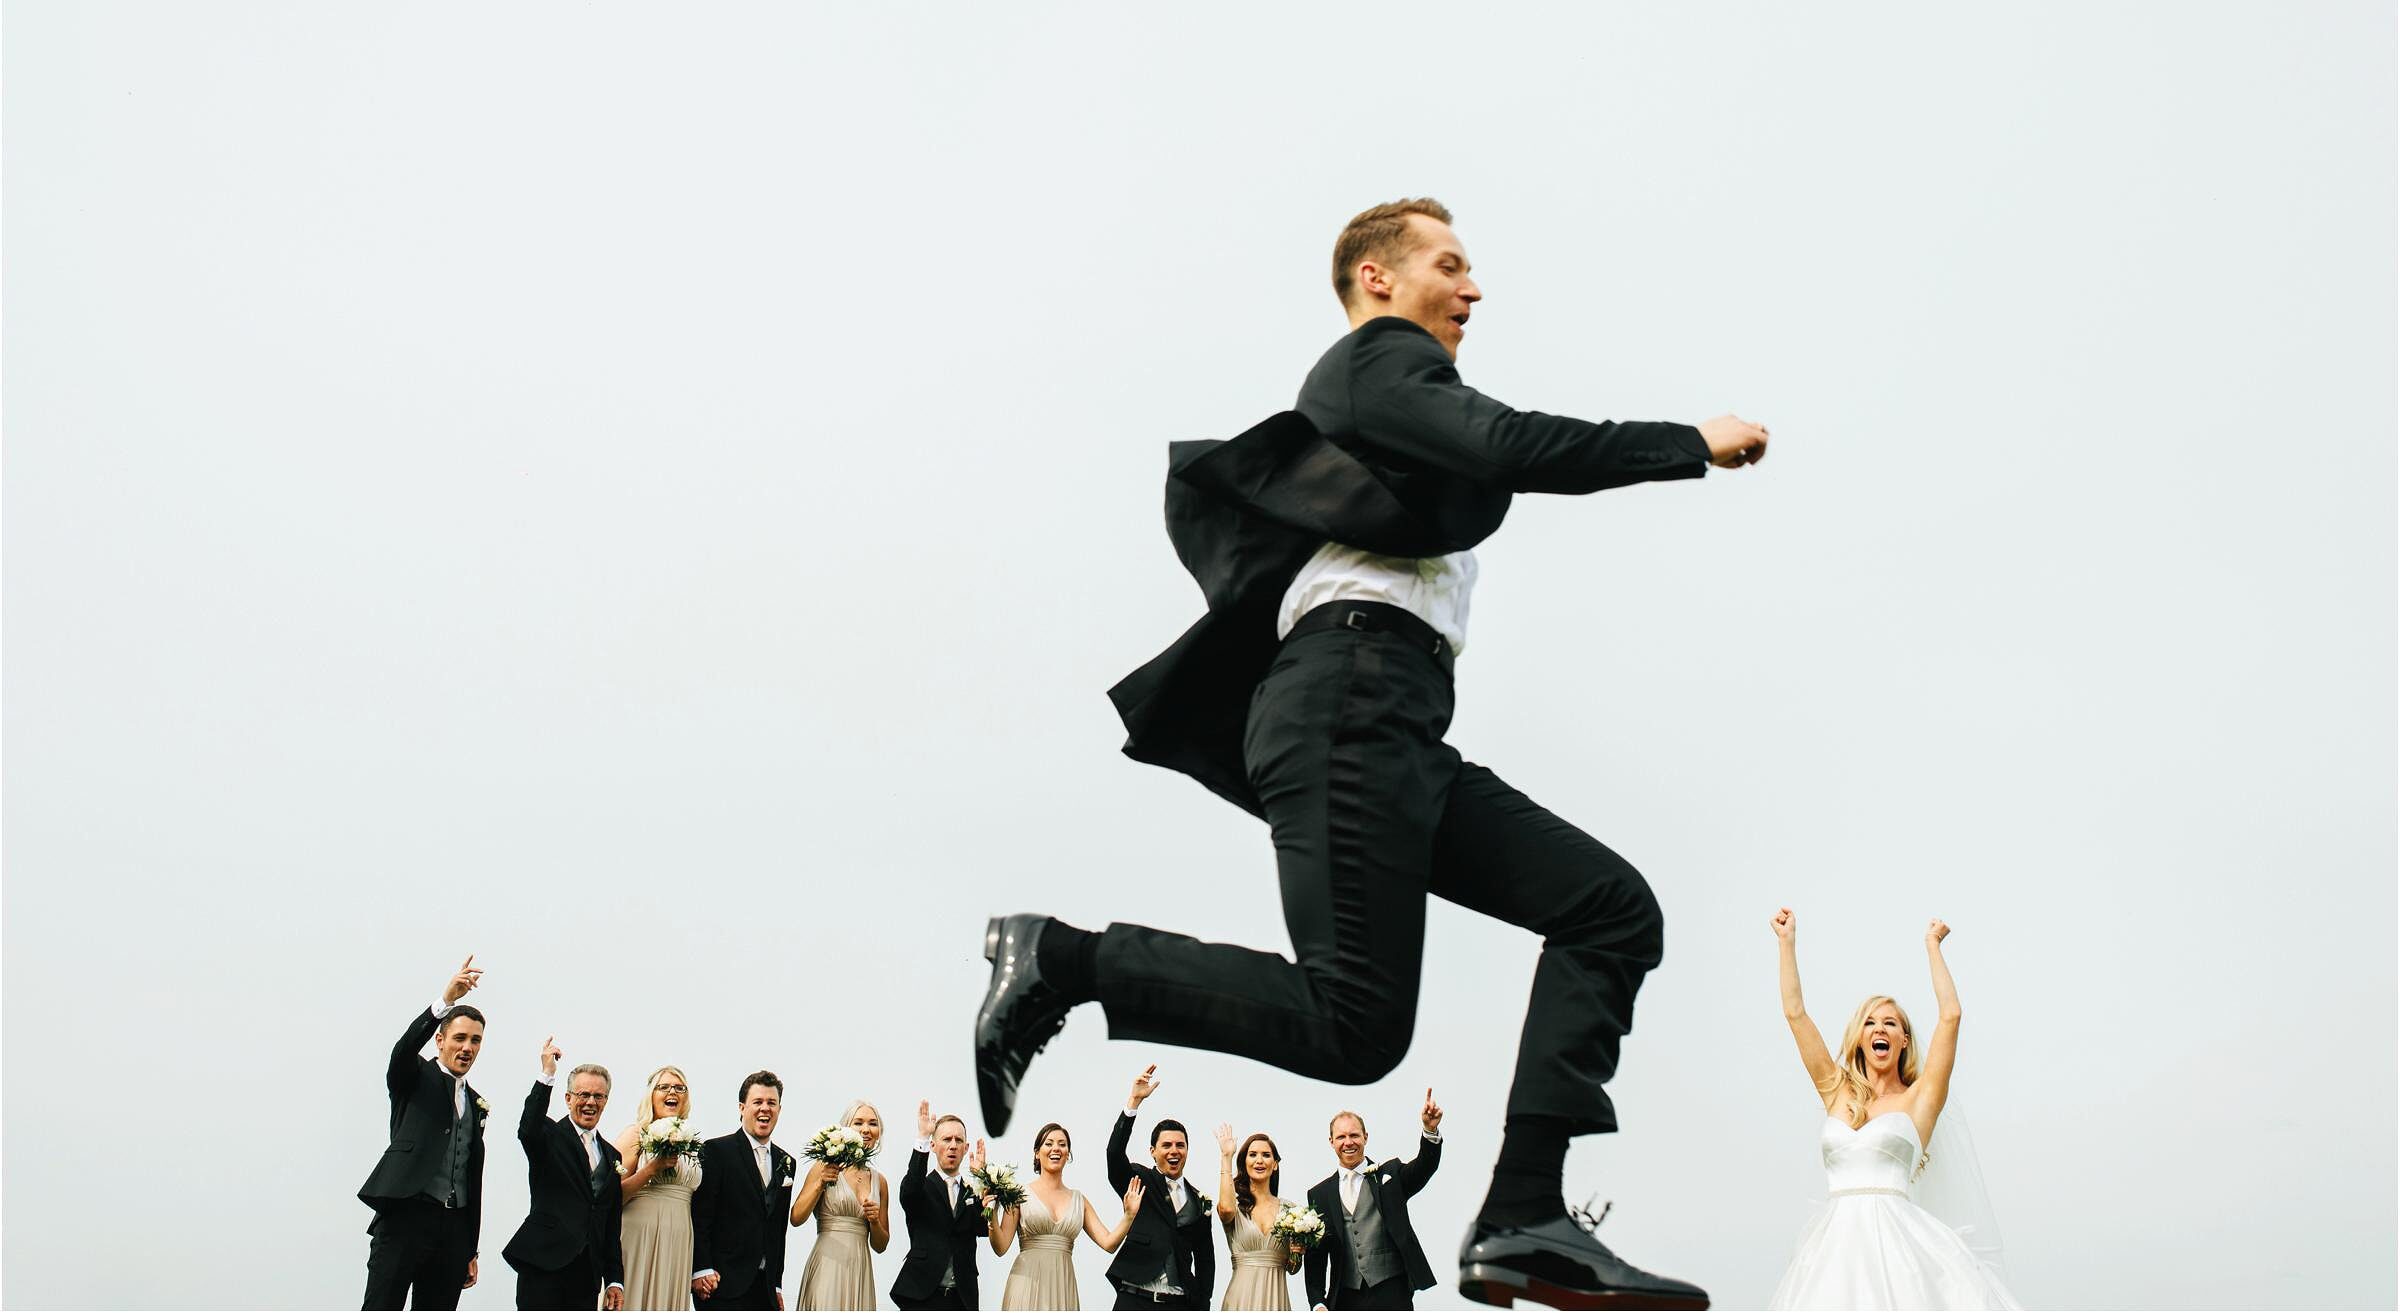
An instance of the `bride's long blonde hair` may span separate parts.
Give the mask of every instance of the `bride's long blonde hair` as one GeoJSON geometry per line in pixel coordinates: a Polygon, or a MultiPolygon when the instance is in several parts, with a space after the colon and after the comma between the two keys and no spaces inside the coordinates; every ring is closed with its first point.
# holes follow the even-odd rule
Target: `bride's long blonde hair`
{"type": "Polygon", "coordinates": [[[1897,1014],[1906,1040],[1898,1070],[1903,1085],[1913,1085],[1920,1072],[1919,1049],[1908,1014],[1893,997],[1879,995],[1868,998],[1856,1009],[1843,1034],[1837,1068],[1830,1084],[1820,1087],[1820,1093],[1838,1102],[1848,1102],[1848,1122],[1855,1129],[1863,1125],[1874,1093],[1863,1051],[1863,1033],[1867,1017],[1879,1006],[1889,1004],[1897,1014]]]}

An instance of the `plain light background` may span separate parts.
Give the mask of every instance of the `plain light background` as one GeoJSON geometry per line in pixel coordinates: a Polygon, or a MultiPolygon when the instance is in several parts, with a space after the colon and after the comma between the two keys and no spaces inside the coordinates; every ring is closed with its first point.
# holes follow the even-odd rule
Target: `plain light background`
{"type": "MultiPolygon", "coordinates": [[[[1811,1008],[1830,1032],[1873,990],[1928,1009],[1920,930],[1942,915],[1967,1015],[1958,1074],[2027,1305],[2389,1307],[2395,1299],[2394,17],[2388,5],[1334,6],[354,6],[11,3],[5,10],[6,1303],[16,1305],[349,1307],[362,1289],[368,1213],[352,1196],[384,1143],[383,1054],[467,951],[488,969],[489,1044],[474,1081],[495,1107],[477,1308],[508,1307],[524,1165],[509,1128],[544,1035],[618,1073],[617,1130],[651,1067],[685,1064],[712,1132],[731,1129],[738,1076],[763,1064],[787,1078],[786,1147],[864,1094],[893,1122],[896,1172],[918,1098],[974,1116],[968,1037],[985,915],[1030,908],[1285,949],[1264,829],[1184,779],[1124,761],[1105,690],[1199,613],[1158,522],[1165,442],[1233,433],[1280,407],[1342,327],[1326,256],[1350,213],[1407,194],[1446,200],[1487,294],[1460,361],[1469,382],[1515,405],[1603,418],[1753,417],[1776,434],[1760,468],[1577,500],[1526,498],[1485,551],[1453,742],[1630,857],[1657,887],[1670,929],[1614,1087],[1625,1132],[1577,1143],[1567,1189],[1616,1202],[1604,1239],[1740,1308],[1766,1299],[1821,1183],[1815,1106],[1776,1009],[1771,913],[1794,906],[1811,1008]]],[[[1034,1066],[1004,1159],[1027,1164],[1034,1125],[1067,1121],[1097,1203],[1103,1140],[1135,1070],[1162,1064],[1153,1113],[1274,1133],[1294,1192],[1330,1171],[1325,1118],[1358,1107],[1379,1153],[1403,1152],[1428,1085],[1450,1110],[1447,1160],[1415,1215],[1442,1278],[1486,1183],[1534,942],[1437,904],[1415,1049],[1380,1086],[1341,1090],[1232,1057],[1110,1043],[1087,1013],[1034,1066]]],[[[1081,1247],[1085,1303],[1105,1308],[1104,1256],[1081,1247]]]]}

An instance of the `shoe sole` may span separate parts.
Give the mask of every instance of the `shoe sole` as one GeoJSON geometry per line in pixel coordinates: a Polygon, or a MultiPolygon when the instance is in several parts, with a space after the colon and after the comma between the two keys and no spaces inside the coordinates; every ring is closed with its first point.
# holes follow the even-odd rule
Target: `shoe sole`
{"type": "Polygon", "coordinates": [[[1511,1269],[1487,1264],[1471,1264],[1461,1269],[1458,1288],[1466,1299],[1506,1309],[1521,1301],[1561,1310],[1704,1310],[1710,1307],[1708,1299],[1627,1291],[1585,1291],[1561,1286],[1511,1269]]]}
{"type": "MultiPolygon", "coordinates": [[[[983,1009],[989,1005],[990,991],[987,983],[987,994],[983,1005],[979,1007],[976,1025],[977,1042],[975,1056],[979,1097],[988,1133],[995,1137],[1005,1133],[1013,1109],[1007,1107],[1001,1091],[988,1075],[981,1047],[981,1037],[983,1026],[983,1009]]],[[[1004,918],[992,917],[987,922],[983,953],[985,960],[996,968],[1004,918]]]]}

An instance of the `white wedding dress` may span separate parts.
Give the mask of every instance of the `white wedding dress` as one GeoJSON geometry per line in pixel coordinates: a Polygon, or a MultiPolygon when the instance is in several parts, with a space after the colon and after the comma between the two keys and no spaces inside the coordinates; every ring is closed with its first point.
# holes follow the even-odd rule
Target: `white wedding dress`
{"type": "MultiPolygon", "coordinates": [[[[1869,1120],[1857,1129],[1828,1115],[1821,1134],[1822,1157],[1827,1170],[1829,1197],[1798,1240],[1792,1262],[1768,1304],[1773,1309],[2018,1309],[1997,1271],[1996,1234],[1986,1257],[1950,1226],[1911,1197],[1921,1150],[1912,1117],[1896,1111],[1869,1120]]],[[[1965,1159],[1952,1170],[1974,1171],[1971,1151],[1960,1145],[1965,1159]]],[[[1946,1137],[1937,1127],[1937,1151],[1946,1137]]]]}

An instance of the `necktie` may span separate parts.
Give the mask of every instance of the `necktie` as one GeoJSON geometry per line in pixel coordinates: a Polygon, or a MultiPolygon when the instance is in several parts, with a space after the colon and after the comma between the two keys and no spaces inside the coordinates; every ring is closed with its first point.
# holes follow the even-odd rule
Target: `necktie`
{"type": "Polygon", "coordinates": [[[956,1211],[958,1200],[958,1182],[956,1178],[943,1176],[946,1192],[952,1213],[956,1211]]]}
{"type": "Polygon", "coordinates": [[[1361,1177],[1357,1171],[1350,1169],[1343,1169],[1342,1173],[1341,1190],[1345,1211],[1352,1213],[1356,1212],[1361,1177]]]}
{"type": "Polygon", "coordinates": [[[579,1138],[582,1144],[587,1161],[587,1169],[596,1172],[599,1164],[599,1159],[594,1132],[587,1130],[579,1130],[579,1138]]]}
{"type": "Polygon", "coordinates": [[[1184,1206],[1184,1183],[1179,1177],[1169,1181],[1169,1197],[1174,1211],[1180,1213],[1184,1206]]]}

